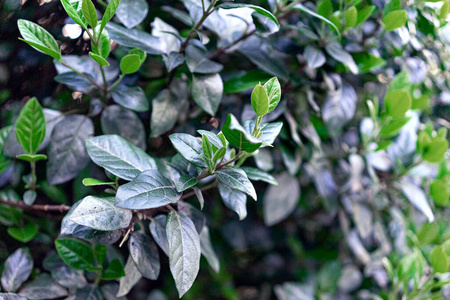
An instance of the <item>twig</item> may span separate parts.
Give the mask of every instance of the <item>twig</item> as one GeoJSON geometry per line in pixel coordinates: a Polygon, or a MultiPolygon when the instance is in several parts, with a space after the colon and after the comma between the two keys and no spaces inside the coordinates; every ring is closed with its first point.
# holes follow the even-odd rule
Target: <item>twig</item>
{"type": "Polygon", "coordinates": [[[27,205],[23,202],[13,202],[7,201],[0,199],[0,204],[23,209],[29,211],[36,211],[55,212],[59,212],[61,213],[69,211],[71,207],[67,205],[43,205],[37,204],[31,205],[27,205]]]}
{"type": "Polygon", "coordinates": [[[61,64],[66,67],[70,69],[79,75],[86,79],[92,84],[99,89],[99,90],[104,91],[104,88],[98,84],[92,79],[88,76],[74,68],[66,63],[62,61],[60,61],[61,64]]]}
{"type": "Polygon", "coordinates": [[[226,46],[218,48],[208,59],[210,60],[214,60],[216,58],[221,54],[230,48],[234,46],[238,43],[244,40],[253,35],[256,31],[256,29],[254,29],[242,35],[242,36],[235,40],[230,44],[226,46]]]}
{"type": "Polygon", "coordinates": [[[130,233],[132,229],[133,228],[129,228],[124,237],[119,245],[119,248],[122,247],[123,243],[127,240],[130,233]]]}

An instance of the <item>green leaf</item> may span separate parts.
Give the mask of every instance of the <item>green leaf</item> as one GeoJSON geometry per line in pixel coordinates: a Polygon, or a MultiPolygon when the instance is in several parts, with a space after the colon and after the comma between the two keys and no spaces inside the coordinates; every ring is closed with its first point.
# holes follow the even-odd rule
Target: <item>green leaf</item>
{"type": "Polygon", "coordinates": [[[230,9],[246,7],[254,10],[258,13],[268,18],[273,21],[276,25],[279,30],[280,26],[276,17],[271,13],[262,7],[250,4],[234,3],[223,3],[218,6],[219,8],[226,9],[230,9]]]}
{"type": "Polygon", "coordinates": [[[112,260],[102,274],[101,277],[102,280],[113,280],[118,279],[125,276],[125,271],[123,266],[119,259],[118,260],[117,258],[112,260]]]}
{"type": "Polygon", "coordinates": [[[448,142],[446,139],[438,138],[434,138],[429,144],[424,147],[424,150],[422,155],[423,159],[431,163],[435,163],[439,162],[443,159],[448,148],[448,142]]]}
{"type": "Polygon", "coordinates": [[[349,28],[356,26],[357,22],[357,18],[358,14],[357,10],[355,6],[351,6],[345,13],[345,25],[348,29],[349,28]]]}
{"type": "Polygon", "coordinates": [[[112,90],[112,97],[115,102],[125,108],[139,112],[149,111],[149,102],[144,92],[141,87],[137,86],[128,86],[124,84],[120,84],[112,90]]]}
{"type": "Polygon", "coordinates": [[[150,122],[151,130],[151,137],[156,137],[161,135],[167,132],[173,128],[177,121],[180,111],[180,102],[174,94],[168,89],[163,89],[152,101],[152,109],[150,122]]]}
{"type": "Polygon", "coordinates": [[[30,154],[35,154],[37,151],[39,146],[42,142],[44,140],[46,128],[46,124],[44,114],[42,108],[36,98],[31,98],[26,104],[21,111],[18,118],[16,122],[16,137],[18,141],[26,152],[30,154]]]}
{"type": "Polygon", "coordinates": [[[16,156],[18,159],[30,162],[34,162],[42,160],[46,160],[47,158],[47,156],[42,154],[21,154],[16,156]]]}
{"type": "Polygon", "coordinates": [[[263,181],[270,184],[277,186],[279,185],[277,181],[273,176],[268,173],[258,169],[259,168],[247,167],[241,167],[241,168],[247,175],[247,176],[250,180],[257,181],[263,181]]]}
{"type": "Polygon", "coordinates": [[[389,13],[383,18],[384,26],[385,30],[391,31],[403,27],[408,19],[406,10],[397,10],[389,13]]]}
{"type": "Polygon", "coordinates": [[[108,66],[110,65],[108,61],[101,56],[96,54],[92,52],[89,52],[89,56],[101,66],[108,66]]]}
{"type": "MultiPolygon", "coordinates": [[[[108,33],[107,30],[102,30],[98,39],[97,37],[98,41],[97,45],[91,43],[91,46],[93,53],[98,55],[105,59],[109,56],[111,49],[110,38],[108,33]]],[[[96,25],[98,26],[93,30],[98,37],[100,25],[96,25]]]]}
{"type": "Polygon", "coordinates": [[[151,238],[144,234],[139,232],[135,232],[131,234],[128,245],[130,256],[133,260],[136,266],[139,271],[144,277],[155,281],[158,277],[160,272],[160,264],[159,253],[157,247],[155,243],[151,238]]]}
{"type": "Polygon", "coordinates": [[[99,244],[95,244],[94,247],[93,251],[95,260],[101,265],[103,264],[107,257],[107,249],[105,245],[99,244]]]}
{"type": "Polygon", "coordinates": [[[180,176],[180,177],[176,182],[176,188],[178,192],[182,192],[196,185],[198,182],[197,178],[193,176],[186,174],[184,174],[180,176]]]}
{"type": "Polygon", "coordinates": [[[277,77],[273,77],[268,81],[264,84],[269,101],[269,109],[267,113],[269,113],[273,111],[278,105],[280,101],[281,97],[281,87],[277,77]]]}
{"type": "Polygon", "coordinates": [[[168,216],[166,228],[169,250],[169,261],[170,269],[174,279],[180,298],[190,289],[198,273],[199,269],[201,251],[199,235],[191,219],[184,215],[172,210],[168,216]]]}
{"type": "Polygon", "coordinates": [[[245,72],[242,76],[240,73],[237,77],[232,77],[224,82],[224,93],[235,93],[251,89],[255,87],[258,83],[267,81],[272,77],[265,72],[258,70],[252,70],[245,72]]]}
{"type": "Polygon", "coordinates": [[[132,212],[129,210],[120,208],[115,206],[115,200],[113,197],[103,198],[92,196],[86,196],[71,214],[68,220],[81,225],[89,227],[93,229],[104,231],[110,231],[125,228],[130,224],[132,217],[132,212]]]}
{"type": "Polygon", "coordinates": [[[156,170],[149,170],[144,172],[143,172],[136,177],[129,183],[120,186],[117,192],[115,205],[119,207],[130,209],[145,209],[154,208],[177,202],[181,197],[182,194],[177,191],[173,182],[169,179],[163,176],[156,170]]]}
{"type": "Polygon", "coordinates": [[[402,1],[400,0],[390,0],[385,6],[383,10],[383,17],[385,17],[388,13],[399,10],[402,8],[402,1]]]}
{"type": "Polygon", "coordinates": [[[410,94],[407,90],[395,90],[390,92],[386,95],[384,99],[384,103],[386,110],[386,114],[394,118],[400,118],[404,116],[407,111],[411,108],[412,102],[410,94]]]}
{"type": "Polygon", "coordinates": [[[86,148],[89,155],[94,162],[95,163],[109,172],[125,180],[131,180],[144,171],[157,168],[154,159],[149,156],[143,151],[117,135],[103,135],[95,137],[86,140],[86,148]]]}
{"type": "Polygon", "coordinates": [[[387,124],[382,127],[380,131],[380,136],[388,138],[397,135],[405,124],[408,123],[411,118],[412,117],[401,117],[403,118],[398,118],[390,120],[387,124]]]}
{"type": "Polygon", "coordinates": [[[146,17],[149,11],[149,4],[144,0],[122,0],[116,11],[116,16],[120,22],[128,28],[133,28],[140,24],[146,17]]]}
{"type": "Polygon", "coordinates": [[[247,196],[246,194],[236,189],[234,189],[224,184],[219,182],[218,187],[219,192],[223,202],[225,206],[237,213],[240,221],[246,218],[247,214],[246,204],[247,196]]]}
{"type": "Polygon", "coordinates": [[[121,61],[120,63],[120,67],[122,74],[130,74],[134,73],[138,71],[141,65],[141,63],[140,56],[136,54],[129,54],[125,56],[124,56],[121,61]]]}
{"type": "Polygon", "coordinates": [[[331,0],[322,0],[318,3],[317,8],[317,13],[325,18],[329,19],[333,12],[333,8],[331,0]]]}
{"type": "Polygon", "coordinates": [[[256,151],[263,143],[257,139],[247,132],[239,123],[235,117],[231,114],[229,114],[225,123],[222,128],[222,131],[228,141],[234,146],[245,151],[250,153],[256,151]]]}
{"type": "Polygon", "coordinates": [[[376,5],[369,5],[357,11],[357,21],[355,25],[356,26],[357,26],[365,22],[372,14],[376,7],[374,6],[376,5]]]}
{"type": "Polygon", "coordinates": [[[364,53],[355,53],[353,56],[354,60],[358,67],[360,73],[368,72],[374,69],[379,68],[385,65],[387,63],[386,62],[383,58],[376,56],[372,54],[364,53]]]}
{"type": "MultiPolygon", "coordinates": [[[[272,145],[279,134],[283,126],[283,122],[276,122],[272,123],[265,123],[260,125],[260,132],[263,134],[257,140],[262,141],[262,145],[261,147],[267,146],[271,146],[272,145]]],[[[251,120],[246,120],[243,124],[244,129],[250,134],[253,130],[255,126],[255,121],[251,120]]]]}
{"type": "Polygon", "coordinates": [[[221,76],[218,74],[214,74],[212,75],[193,75],[192,86],[191,92],[194,101],[206,112],[212,116],[216,113],[222,98],[223,90],[223,82],[221,76]]]}
{"type": "Polygon", "coordinates": [[[82,10],[82,0],[61,0],[61,3],[69,16],[73,21],[82,27],[82,28],[87,29],[87,24],[83,15],[82,10]]]}
{"type": "Polygon", "coordinates": [[[446,253],[443,247],[441,246],[436,246],[432,249],[431,254],[431,265],[434,271],[438,273],[445,273],[447,272],[449,267],[448,262],[448,258],[446,253]]]}
{"type": "Polygon", "coordinates": [[[448,0],[444,0],[444,2],[439,11],[439,18],[445,20],[450,11],[450,2],[448,0]]]}
{"type": "Polygon", "coordinates": [[[434,179],[430,186],[430,194],[437,205],[445,206],[450,204],[449,202],[450,198],[450,189],[448,185],[445,181],[438,179],[434,179]]]}
{"type": "Polygon", "coordinates": [[[8,234],[15,239],[23,243],[26,243],[32,240],[36,235],[38,231],[38,226],[34,223],[29,223],[27,222],[24,226],[16,227],[9,227],[7,230],[8,234]]]}
{"type": "Polygon", "coordinates": [[[269,109],[269,100],[268,95],[266,90],[263,86],[258,84],[253,90],[251,96],[251,103],[254,110],[257,116],[263,116],[268,113],[269,109]]]}
{"type": "Polygon", "coordinates": [[[84,178],[82,182],[84,186],[94,186],[109,185],[113,185],[116,183],[112,182],[105,182],[101,180],[93,178],[84,178]]]}
{"type": "Polygon", "coordinates": [[[82,12],[85,19],[89,25],[93,28],[95,28],[97,25],[97,15],[95,7],[91,0],[82,0],[82,12]]]}
{"type": "Polygon", "coordinates": [[[151,222],[149,227],[151,234],[153,238],[166,255],[169,256],[169,247],[166,232],[166,223],[167,219],[166,215],[156,215],[151,222]]]}
{"type": "Polygon", "coordinates": [[[56,41],[50,33],[40,26],[34,23],[27,20],[19,19],[18,22],[18,27],[21,34],[23,38],[21,40],[27,43],[37,50],[50,56],[58,60],[62,59],[61,58],[61,53],[58,45],[56,41]]]}
{"type": "Polygon", "coordinates": [[[202,135],[202,146],[203,154],[207,160],[211,160],[213,155],[213,151],[212,146],[209,140],[207,135],[202,135]]]}
{"type": "Polygon", "coordinates": [[[104,29],[107,23],[111,20],[115,13],[120,3],[120,0],[111,0],[108,5],[103,15],[102,21],[101,23],[100,32],[104,29]]]}
{"type": "Polygon", "coordinates": [[[135,54],[139,56],[141,63],[141,64],[145,62],[147,55],[147,53],[138,48],[134,48],[129,51],[129,54],[135,54]]]}
{"type": "Polygon", "coordinates": [[[341,35],[340,32],[338,28],[335,24],[328,19],[316,13],[305,6],[301,4],[297,4],[292,7],[292,9],[293,9],[305,12],[306,13],[323,21],[329,25],[335,30],[339,37],[340,39],[341,35]]]}
{"type": "Polygon", "coordinates": [[[203,136],[207,136],[210,143],[211,141],[213,148],[214,151],[223,147],[224,147],[223,142],[216,134],[210,131],[202,130],[197,130],[197,132],[203,136]]]}
{"type": "Polygon", "coordinates": [[[257,197],[254,187],[243,170],[231,168],[229,169],[220,170],[216,172],[218,179],[223,183],[234,189],[238,190],[247,194],[251,197],[256,201],[257,197]]]}
{"type": "Polygon", "coordinates": [[[388,88],[387,93],[388,93],[395,90],[402,89],[409,90],[411,86],[411,83],[409,75],[406,71],[402,71],[397,74],[396,75],[392,80],[388,88]]]}
{"type": "Polygon", "coordinates": [[[169,138],[177,151],[181,155],[188,161],[194,165],[202,168],[206,168],[207,166],[204,159],[203,155],[202,142],[198,139],[190,135],[182,133],[176,133],[169,136],[169,138]]]}
{"type": "Polygon", "coordinates": [[[55,241],[55,246],[58,253],[61,258],[66,264],[72,268],[80,270],[84,270],[93,267],[93,262],[94,258],[93,251],[90,245],[86,243],[76,239],[70,238],[60,238],[55,241]]]}

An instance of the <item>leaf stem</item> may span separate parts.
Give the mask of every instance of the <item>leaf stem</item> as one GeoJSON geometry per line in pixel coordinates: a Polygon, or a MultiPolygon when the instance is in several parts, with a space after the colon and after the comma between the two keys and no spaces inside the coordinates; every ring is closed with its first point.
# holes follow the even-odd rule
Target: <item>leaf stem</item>
{"type": "Polygon", "coordinates": [[[37,180],[36,173],[36,163],[35,161],[31,161],[30,163],[31,171],[31,180],[30,189],[35,192],[37,180]]]}
{"type": "Polygon", "coordinates": [[[107,82],[103,66],[99,65],[100,70],[101,72],[103,83],[103,88],[102,99],[104,103],[106,101],[106,99],[108,88],[107,82]]]}
{"type": "Polygon", "coordinates": [[[112,91],[122,80],[125,75],[123,74],[121,74],[117,80],[109,87],[108,91],[112,91]]]}

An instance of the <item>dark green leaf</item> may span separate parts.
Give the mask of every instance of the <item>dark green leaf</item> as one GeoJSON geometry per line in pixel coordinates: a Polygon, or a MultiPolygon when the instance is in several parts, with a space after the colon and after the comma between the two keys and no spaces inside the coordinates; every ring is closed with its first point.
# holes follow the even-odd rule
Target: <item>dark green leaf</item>
{"type": "MultiPolygon", "coordinates": [[[[146,52],[150,54],[161,54],[161,41],[157,38],[143,31],[135,29],[128,29],[114,23],[109,23],[106,27],[110,36],[112,40],[125,47],[135,48],[139,48],[146,52]]],[[[116,0],[110,2],[110,6],[112,2],[119,2],[116,0]]]]}
{"type": "Polygon", "coordinates": [[[334,23],[320,15],[311,10],[305,6],[301,4],[297,4],[292,7],[292,8],[297,10],[305,12],[310,15],[319,19],[323,21],[329,25],[335,30],[339,37],[340,39],[340,32],[339,30],[334,23]]]}
{"type": "Polygon", "coordinates": [[[103,272],[101,278],[104,280],[113,280],[118,279],[126,275],[125,272],[124,268],[122,264],[119,259],[113,259],[109,264],[105,270],[103,272]]]}
{"type": "Polygon", "coordinates": [[[203,155],[202,144],[200,140],[190,135],[181,133],[177,133],[169,136],[170,140],[175,148],[186,160],[195,165],[202,168],[206,168],[206,164],[203,155]]]}
{"type": "Polygon", "coordinates": [[[235,189],[233,189],[227,185],[220,183],[218,185],[219,192],[223,202],[228,208],[234,211],[238,214],[240,220],[244,220],[247,215],[247,211],[246,206],[247,195],[235,189]]]}
{"type": "Polygon", "coordinates": [[[102,265],[105,260],[106,262],[107,254],[107,249],[105,245],[97,244],[93,246],[95,247],[94,248],[93,251],[95,260],[101,265],[102,265]]]}
{"type": "Polygon", "coordinates": [[[262,142],[257,139],[249,134],[239,123],[235,117],[231,114],[229,114],[227,119],[225,123],[222,128],[222,131],[228,141],[234,146],[245,151],[250,153],[255,151],[261,146],[262,142]]]}
{"type": "Polygon", "coordinates": [[[156,215],[158,216],[154,217],[149,226],[150,231],[153,237],[153,238],[166,255],[169,256],[169,247],[166,232],[166,222],[167,218],[166,215],[156,215]]]}
{"type": "Polygon", "coordinates": [[[252,70],[247,72],[242,75],[240,73],[237,77],[232,77],[226,81],[225,80],[224,87],[224,93],[235,93],[247,90],[254,88],[258,83],[267,81],[272,77],[265,72],[257,70],[252,70]]]}
{"type": "Polygon", "coordinates": [[[193,75],[192,88],[192,96],[194,100],[204,111],[213,116],[215,115],[219,106],[220,102],[222,98],[223,90],[223,83],[221,78],[219,74],[214,74],[212,75],[193,75]]]}
{"type": "Polygon", "coordinates": [[[124,84],[120,84],[112,90],[112,97],[115,102],[124,107],[134,111],[140,112],[149,111],[149,102],[143,90],[138,86],[128,86],[124,84]]]}
{"type": "Polygon", "coordinates": [[[273,185],[279,186],[277,181],[273,176],[268,173],[258,169],[259,168],[245,167],[241,167],[242,170],[246,173],[248,178],[251,180],[258,181],[263,181],[273,185]]]}
{"type": "Polygon", "coordinates": [[[128,245],[130,256],[133,260],[137,268],[141,273],[144,277],[152,280],[156,280],[159,276],[160,268],[159,253],[156,245],[154,241],[143,233],[135,232],[130,237],[128,245]]]}
{"type": "Polygon", "coordinates": [[[198,182],[197,178],[193,176],[186,174],[182,175],[181,175],[179,179],[176,182],[176,188],[178,192],[182,192],[196,185],[198,182]]]}
{"type": "Polygon", "coordinates": [[[93,267],[93,259],[94,261],[93,251],[90,245],[84,242],[75,239],[69,238],[58,238],[55,242],[56,249],[62,260],[69,266],[75,269],[84,270],[93,267]]]}
{"type": "Polygon", "coordinates": [[[19,294],[29,299],[33,299],[37,300],[40,299],[44,300],[61,298],[69,295],[68,294],[67,290],[51,278],[49,274],[44,273],[35,278],[32,282],[28,284],[21,290],[19,294]]]}
{"type": "Polygon", "coordinates": [[[30,154],[35,154],[37,151],[39,146],[44,139],[46,130],[46,126],[44,114],[42,108],[36,98],[31,98],[26,104],[21,111],[18,118],[16,122],[16,137],[18,141],[26,152],[30,154]]]}
{"type": "Polygon", "coordinates": [[[220,269],[220,263],[216,253],[215,252],[211,242],[209,231],[209,227],[205,226],[204,227],[200,234],[200,240],[201,252],[202,254],[206,259],[213,270],[217,273],[219,273],[220,269]]]}

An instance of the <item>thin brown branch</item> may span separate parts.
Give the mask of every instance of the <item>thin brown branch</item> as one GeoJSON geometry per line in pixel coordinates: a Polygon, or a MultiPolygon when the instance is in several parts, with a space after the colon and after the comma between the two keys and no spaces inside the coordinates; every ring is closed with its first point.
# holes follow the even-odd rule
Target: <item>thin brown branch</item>
{"type": "Polygon", "coordinates": [[[71,207],[67,205],[40,205],[42,204],[27,205],[23,202],[13,202],[7,201],[0,199],[0,204],[1,204],[22,209],[28,211],[32,212],[33,211],[56,212],[63,213],[69,211],[71,207]]]}

